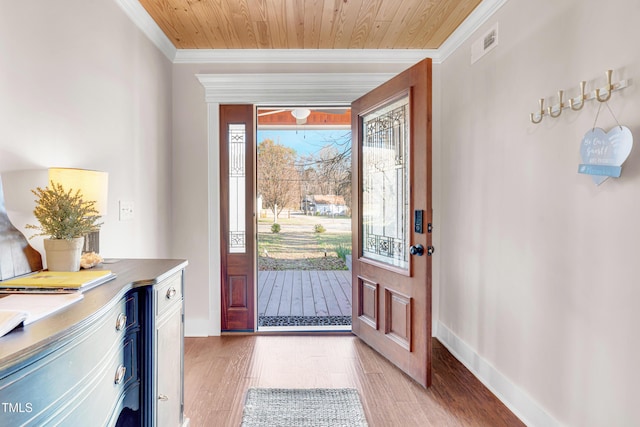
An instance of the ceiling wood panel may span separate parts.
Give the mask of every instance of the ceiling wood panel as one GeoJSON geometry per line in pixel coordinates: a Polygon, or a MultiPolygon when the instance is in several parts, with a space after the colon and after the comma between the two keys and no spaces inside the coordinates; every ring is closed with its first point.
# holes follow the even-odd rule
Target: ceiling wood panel
{"type": "Polygon", "coordinates": [[[435,22],[441,22],[441,19],[431,19],[434,18],[440,18],[434,13],[438,6],[438,5],[446,2],[438,2],[434,1],[425,1],[414,4],[405,18],[405,25],[402,26],[395,43],[402,46],[412,45],[417,36],[423,33],[430,23],[435,22]]]}
{"type": "MultiPolygon", "coordinates": [[[[477,3],[475,0],[463,0],[454,5],[449,8],[449,14],[447,17],[447,22],[462,22],[468,15],[468,9],[477,3]]],[[[445,42],[449,36],[455,29],[455,28],[434,25],[429,31],[425,32],[424,36],[429,38],[435,42],[441,44],[445,42]]],[[[419,43],[422,41],[416,41],[419,43]]]]}
{"type": "MultiPolygon", "coordinates": [[[[288,46],[288,40],[286,24],[290,22],[286,10],[286,4],[284,0],[269,0],[267,3],[267,21],[270,32],[270,40],[272,44],[282,46],[288,46]]],[[[295,25],[291,26],[295,29],[295,25]]]]}
{"type": "MultiPolygon", "coordinates": [[[[224,10],[224,4],[221,4],[222,15],[227,14],[230,16],[229,25],[233,30],[233,32],[237,38],[237,43],[234,44],[239,48],[251,48],[257,44],[257,40],[255,32],[253,30],[253,23],[248,3],[244,0],[238,0],[240,1],[226,3],[228,9],[224,10]]],[[[204,4],[202,7],[206,8],[204,4]]]]}
{"type": "Polygon", "coordinates": [[[357,49],[362,49],[369,36],[372,27],[379,7],[379,2],[377,1],[366,0],[361,5],[359,14],[356,16],[356,20],[351,37],[350,48],[357,49]]]}
{"type": "Polygon", "coordinates": [[[333,11],[333,6],[331,2],[319,0],[308,1],[300,0],[305,4],[299,8],[302,10],[303,18],[301,31],[303,32],[304,36],[303,48],[314,49],[318,49],[320,45],[320,41],[328,39],[330,36],[333,11]]]}
{"type": "Polygon", "coordinates": [[[175,46],[179,49],[437,49],[483,0],[139,0],[141,4],[175,46]]]}

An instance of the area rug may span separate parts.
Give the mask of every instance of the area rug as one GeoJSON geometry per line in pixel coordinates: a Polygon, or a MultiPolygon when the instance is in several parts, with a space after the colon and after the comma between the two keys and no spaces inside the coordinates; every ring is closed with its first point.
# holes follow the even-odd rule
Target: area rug
{"type": "Polygon", "coordinates": [[[250,388],[247,392],[243,414],[242,427],[266,426],[273,427],[356,427],[368,426],[357,390],[353,389],[290,389],[268,388],[250,388]]]}

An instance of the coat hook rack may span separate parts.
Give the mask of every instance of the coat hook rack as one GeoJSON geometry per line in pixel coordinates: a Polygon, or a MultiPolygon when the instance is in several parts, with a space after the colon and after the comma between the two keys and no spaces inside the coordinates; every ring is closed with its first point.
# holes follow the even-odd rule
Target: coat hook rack
{"type": "Polygon", "coordinates": [[[574,111],[581,110],[585,102],[595,99],[600,102],[605,102],[610,99],[612,93],[625,88],[631,84],[631,79],[622,80],[618,82],[612,83],[612,78],[613,70],[606,70],[607,83],[605,87],[596,88],[593,92],[585,93],[586,81],[580,81],[580,95],[569,99],[567,103],[563,101],[564,90],[558,90],[558,103],[550,106],[545,110],[544,105],[545,98],[539,98],[540,111],[534,113],[530,113],[530,121],[535,124],[540,123],[545,116],[549,116],[553,118],[558,118],[561,114],[563,109],[570,109],[574,111]]]}

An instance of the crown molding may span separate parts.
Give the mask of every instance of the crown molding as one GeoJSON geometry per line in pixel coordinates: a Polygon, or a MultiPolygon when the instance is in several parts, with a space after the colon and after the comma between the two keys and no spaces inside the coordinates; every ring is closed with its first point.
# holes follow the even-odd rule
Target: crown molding
{"type": "Polygon", "coordinates": [[[172,63],[185,64],[223,64],[274,63],[283,64],[298,63],[373,64],[404,64],[408,66],[430,57],[435,65],[441,63],[454,52],[482,25],[509,0],[483,0],[444,43],[437,49],[295,49],[177,49],[137,0],[115,0],[136,25],[165,55],[172,63]]]}
{"type": "Polygon", "coordinates": [[[207,103],[242,103],[278,105],[294,105],[298,103],[308,103],[312,101],[314,105],[340,105],[349,104],[354,100],[393,77],[396,73],[269,73],[265,74],[195,74],[205,90],[205,99],[207,103]]]}
{"type": "Polygon", "coordinates": [[[475,31],[497,12],[508,0],[483,0],[463,22],[447,39],[438,50],[438,63],[442,63],[466,41],[473,35],[475,31]]]}
{"type": "Polygon", "coordinates": [[[137,0],[114,0],[131,20],[168,59],[173,62],[176,55],[177,49],[147,12],[137,0]]]}
{"type": "Polygon", "coordinates": [[[295,63],[305,63],[368,64],[372,63],[381,64],[413,64],[427,58],[434,58],[439,53],[435,50],[428,50],[408,49],[404,50],[390,49],[262,49],[181,49],[177,51],[174,63],[194,63],[211,64],[234,63],[288,64],[295,63]]]}

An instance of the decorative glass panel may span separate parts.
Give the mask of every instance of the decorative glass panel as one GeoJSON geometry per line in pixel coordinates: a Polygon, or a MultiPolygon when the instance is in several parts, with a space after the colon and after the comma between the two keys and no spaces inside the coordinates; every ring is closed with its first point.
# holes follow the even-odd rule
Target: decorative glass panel
{"type": "Polygon", "coordinates": [[[363,116],[362,170],[362,249],[364,257],[408,270],[409,167],[409,95],[363,116]]]}
{"type": "Polygon", "coordinates": [[[246,221],[245,217],[246,205],[245,189],[246,171],[246,164],[245,160],[246,154],[246,131],[245,124],[228,124],[229,164],[229,253],[245,253],[246,249],[246,221]]]}

